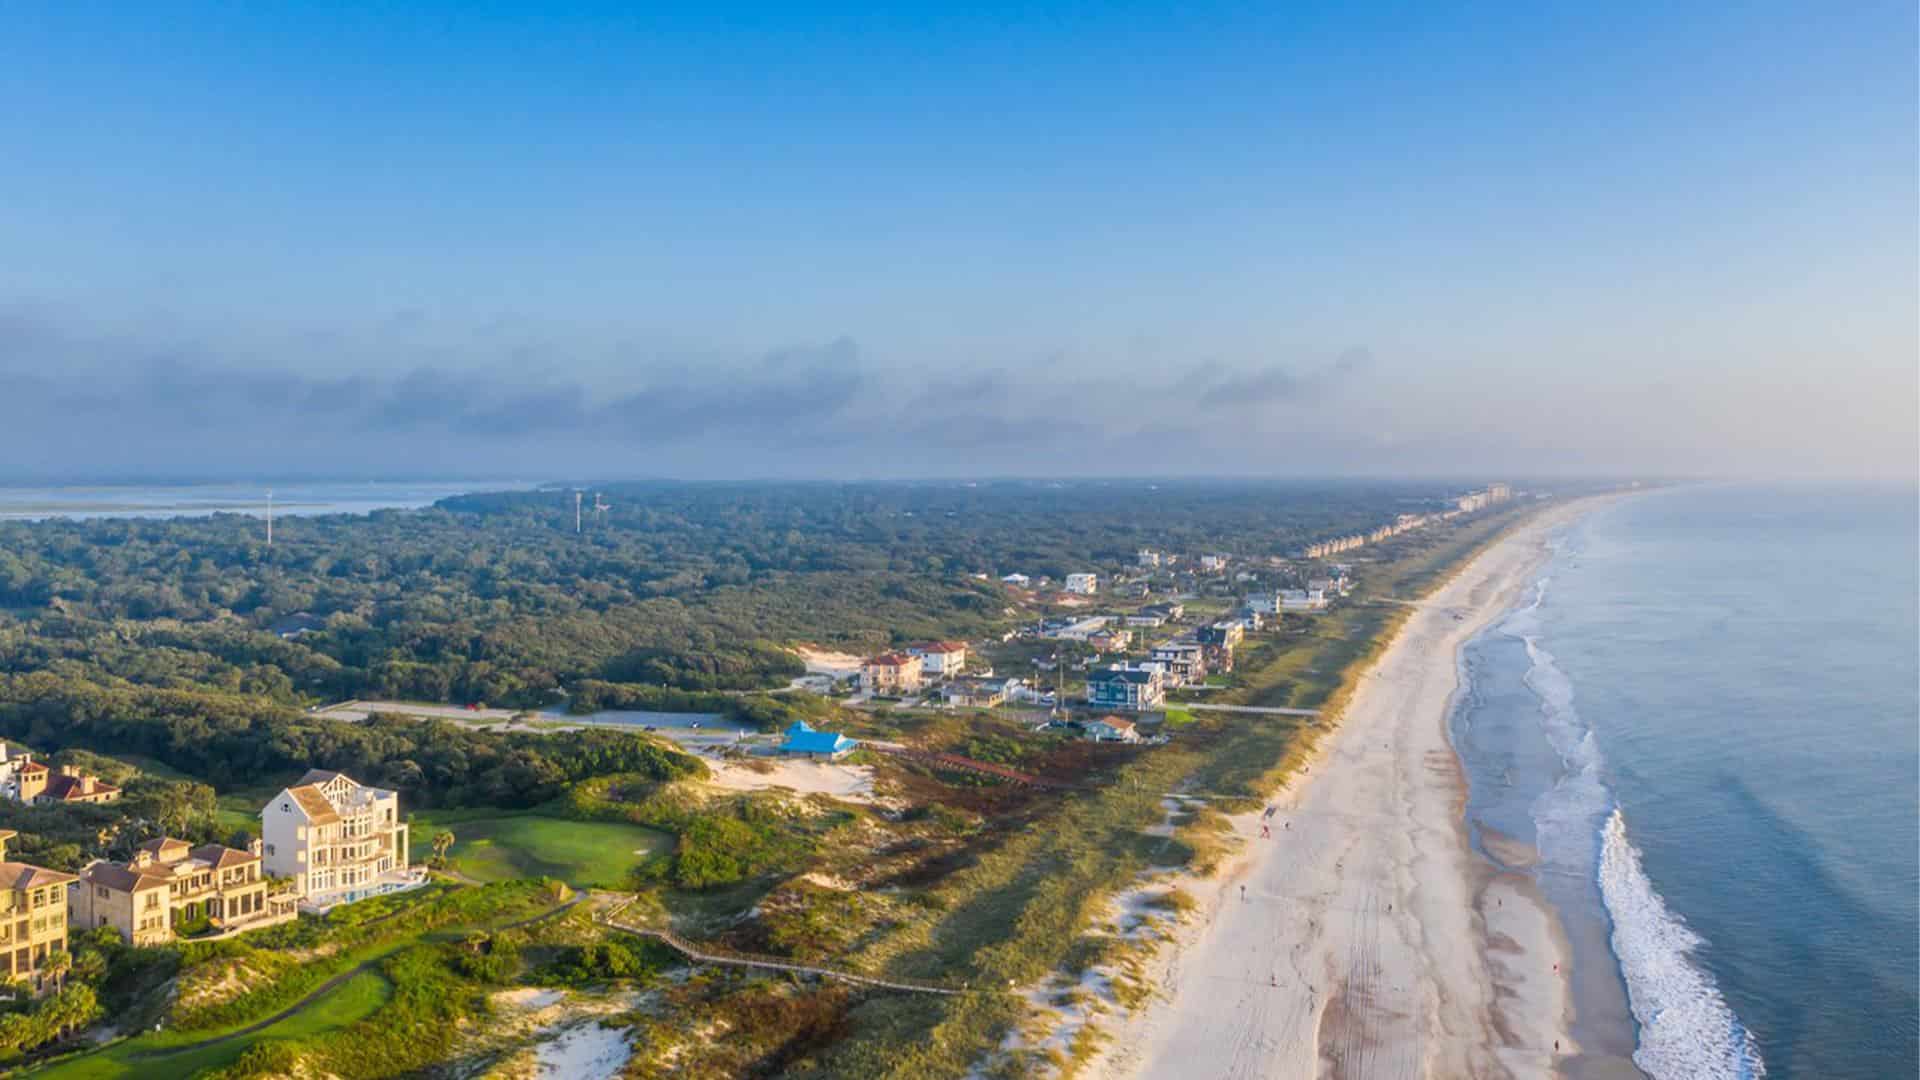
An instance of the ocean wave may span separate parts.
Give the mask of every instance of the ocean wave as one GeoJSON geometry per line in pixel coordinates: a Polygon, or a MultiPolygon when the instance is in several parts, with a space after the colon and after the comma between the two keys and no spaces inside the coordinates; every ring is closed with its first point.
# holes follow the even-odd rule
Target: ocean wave
{"type": "Polygon", "coordinates": [[[1699,1078],[1706,1080],[1755,1080],[1766,1073],[1753,1036],[1738,1020],[1709,975],[1691,960],[1691,953],[1704,942],[1665,903],[1644,872],[1639,851],[1629,841],[1623,816],[1616,807],[1604,827],[1599,874],[1601,893],[1613,924],[1612,947],[1627,982],[1630,1006],[1640,1029],[1634,1062],[1654,1079],[1699,1078]]]}
{"type": "Polygon", "coordinates": [[[1757,1080],[1766,1073],[1754,1040],[1725,1001],[1709,974],[1691,961],[1691,953],[1703,943],[1665,903],[1644,872],[1639,853],[1627,839],[1624,821],[1605,778],[1604,762],[1594,734],[1575,707],[1575,686],[1542,643],[1540,611],[1550,579],[1541,577],[1530,599],[1499,624],[1501,631],[1522,641],[1530,664],[1523,680],[1541,704],[1541,729],[1563,764],[1563,775],[1530,806],[1542,865],[1582,875],[1597,873],[1602,902],[1612,925],[1611,945],[1628,988],[1629,1004],[1639,1027],[1635,1063],[1655,1080],[1757,1080]]]}

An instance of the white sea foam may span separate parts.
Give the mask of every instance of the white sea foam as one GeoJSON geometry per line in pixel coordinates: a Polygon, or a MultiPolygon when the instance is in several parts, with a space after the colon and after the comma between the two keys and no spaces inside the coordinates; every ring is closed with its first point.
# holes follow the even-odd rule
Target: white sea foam
{"type": "Polygon", "coordinates": [[[1624,819],[1616,808],[1605,825],[1599,876],[1602,894],[1613,923],[1612,946],[1626,979],[1631,1007],[1641,1030],[1634,1063],[1655,1079],[1741,1080],[1765,1076],[1765,1068],[1752,1037],[1733,1013],[1709,975],[1691,960],[1692,951],[1704,942],[1665,903],[1644,872],[1639,852],[1628,839],[1624,819]]]}
{"type": "Polygon", "coordinates": [[[1542,863],[1580,874],[1597,873],[1602,899],[1613,927],[1611,943],[1628,988],[1629,1004],[1640,1028],[1635,1063],[1655,1080],[1756,1080],[1766,1073],[1751,1034],[1741,1025],[1708,973],[1692,961],[1691,954],[1703,941],[1667,906],[1646,875],[1604,777],[1603,761],[1593,733],[1577,713],[1573,683],[1540,642],[1540,609],[1549,579],[1541,578],[1530,601],[1503,620],[1500,630],[1523,641],[1530,663],[1524,680],[1541,702],[1543,732],[1563,762],[1564,775],[1531,806],[1542,863]]]}

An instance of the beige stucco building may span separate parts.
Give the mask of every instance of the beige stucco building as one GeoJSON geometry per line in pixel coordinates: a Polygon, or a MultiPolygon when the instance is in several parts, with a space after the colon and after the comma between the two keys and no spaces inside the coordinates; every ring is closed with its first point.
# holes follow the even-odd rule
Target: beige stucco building
{"type": "Polygon", "coordinates": [[[76,879],[75,875],[4,859],[6,844],[18,834],[14,830],[0,829],[0,958],[0,973],[9,981],[27,981],[39,990],[40,974],[48,954],[68,948],[68,888],[76,879]]]}
{"type": "Polygon", "coordinates": [[[175,938],[177,925],[198,923],[204,916],[214,934],[224,936],[290,920],[296,916],[295,896],[272,892],[263,872],[259,850],[244,851],[215,844],[193,846],[172,837],[142,843],[129,863],[98,861],[83,869],[74,892],[72,920],[82,928],[113,927],[130,943],[141,946],[162,944],[175,938]]]}
{"type": "Polygon", "coordinates": [[[869,694],[906,694],[917,693],[924,688],[923,663],[921,657],[899,652],[887,652],[866,660],[861,667],[862,688],[869,694]]]}

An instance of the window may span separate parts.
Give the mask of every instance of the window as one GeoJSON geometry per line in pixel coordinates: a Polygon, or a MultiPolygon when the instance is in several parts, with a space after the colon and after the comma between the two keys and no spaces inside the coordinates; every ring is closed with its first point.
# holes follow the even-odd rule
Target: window
{"type": "Polygon", "coordinates": [[[265,845],[265,853],[270,856],[274,855],[276,853],[275,846],[271,844],[265,845]]]}

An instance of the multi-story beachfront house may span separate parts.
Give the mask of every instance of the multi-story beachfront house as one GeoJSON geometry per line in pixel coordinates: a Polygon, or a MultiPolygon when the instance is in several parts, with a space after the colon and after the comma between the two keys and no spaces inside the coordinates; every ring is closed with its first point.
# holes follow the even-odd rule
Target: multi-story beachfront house
{"type": "Polygon", "coordinates": [[[293,879],[293,891],[303,906],[318,910],[419,884],[420,876],[408,870],[408,827],[400,818],[397,793],[363,785],[342,773],[311,769],[299,782],[276,795],[262,810],[263,867],[270,876],[293,879]]]}
{"type": "Polygon", "coordinates": [[[176,838],[159,838],[142,844],[127,863],[99,860],[84,868],[73,891],[72,919],[81,928],[112,927],[129,943],[138,946],[160,945],[174,939],[177,927],[196,927],[204,920],[206,930],[224,936],[295,919],[297,898],[289,893],[273,893],[262,871],[262,857],[258,840],[246,851],[213,844],[194,846],[176,838]]]}
{"type": "Polygon", "coordinates": [[[0,829],[0,976],[11,982],[27,982],[37,991],[41,985],[41,973],[48,954],[68,948],[68,887],[77,877],[30,864],[6,860],[6,844],[18,835],[14,830],[0,829]]]}
{"type": "Polygon", "coordinates": [[[1244,624],[1231,620],[1223,620],[1198,629],[1194,635],[1204,649],[1208,671],[1225,674],[1233,671],[1235,650],[1243,642],[1246,629],[1244,624]]]}
{"type": "Polygon", "coordinates": [[[1164,678],[1160,667],[1152,664],[1116,664],[1107,668],[1090,671],[1086,678],[1086,699],[1089,705],[1099,708],[1138,711],[1160,707],[1165,701],[1164,678]]]}
{"type": "Polygon", "coordinates": [[[1203,682],[1208,672],[1204,648],[1198,641],[1174,640],[1157,644],[1152,648],[1149,662],[1159,667],[1162,672],[1164,687],[1175,688],[1203,682]]]}
{"type": "Polygon", "coordinates": [[[1326,609],[1329,602],[1325,591],[1321,589],[1309,588],[1305,589],[1286,589],[1280,591],[1281,609],[1287,612],[1315,612],[1326,609]]]}

